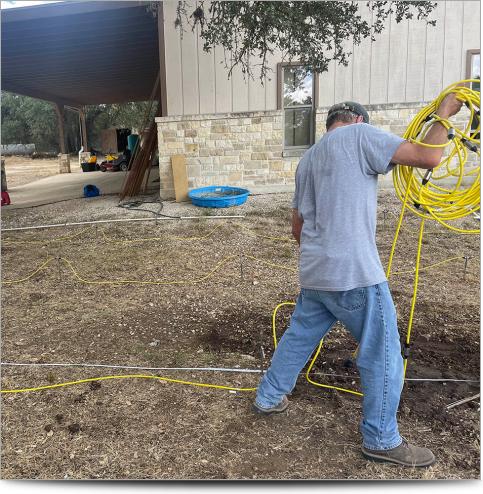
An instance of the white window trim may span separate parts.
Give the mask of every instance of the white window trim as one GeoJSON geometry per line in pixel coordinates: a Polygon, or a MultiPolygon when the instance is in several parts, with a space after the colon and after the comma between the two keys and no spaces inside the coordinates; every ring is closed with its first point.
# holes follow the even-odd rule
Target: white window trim
{"type": "Polygon", "coordinates": [[[293,108],[311,108],[312,112],[312,117],[310,123],[310,144],[307,146],[285,146],[285,108],[283,105],[283,86],[284,82],[283,71],[285,67],[301,67],[304,65],[299,62],[286,62],[284,63],[279,63],[277,67],[278,80],[277,81],[277,105],[278,109],[282,110],[282,148],[283,146],[282,156],[292,156],[296,157],[301,155],[315,143],[315,121],[316,111],[318,104],[318,74],[313,72],[312,73],[312,105],[302,105],[293,108]]]}

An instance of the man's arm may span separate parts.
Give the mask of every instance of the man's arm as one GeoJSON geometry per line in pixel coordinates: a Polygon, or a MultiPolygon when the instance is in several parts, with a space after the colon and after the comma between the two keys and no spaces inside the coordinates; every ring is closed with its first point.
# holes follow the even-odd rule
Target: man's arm
{"type": "Polygon", "coordinates": [[[300,216],[297,209],[293,209],[292,212],[292,234],[296,240],[299,245],[300,245],[300,240],[301,232],[303,224],[303,220],[300,216]]]}
{"type": "MultiPolygon", "coordinates": [[[[404,142],[397,149],[392,159],[394,163],[426,169],[432,169],[439,165],[444,151],[442,147],[433,148],[422,146],[416,143],[404,142]]],[[[459,112],[463,103],[458,100],[454,94],[449,94],[443,100],[435,113],[442,119],[447,119],[459,112]]],[[[422,142],[429,144],[442,144],[448,141],[447,129],[442,124],[434,123],[422,142]]]]}

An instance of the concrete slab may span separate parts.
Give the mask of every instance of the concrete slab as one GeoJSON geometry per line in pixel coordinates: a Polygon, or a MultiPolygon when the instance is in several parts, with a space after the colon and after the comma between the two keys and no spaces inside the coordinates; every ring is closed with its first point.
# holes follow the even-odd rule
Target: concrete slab
{"type": "MultiPolygon", "coordinates": [[[[18,209],[38,206],[51,203],[80,198],[83,198],[83,189],[85,185],[92,184],[99,188],[101,195],[106,195],[119,194],[121,190],[126,176],[128,172],[105,172],[95,171],[97,172],[62,174],[47,177],[21,186],[13,187],[8,190],[11,200],[11,205],[2,207],[2,209],[18,209]]],[[[159,171],[158,167],[152,167],[148,187],[149,192],[159,191],[159,171]]]]}

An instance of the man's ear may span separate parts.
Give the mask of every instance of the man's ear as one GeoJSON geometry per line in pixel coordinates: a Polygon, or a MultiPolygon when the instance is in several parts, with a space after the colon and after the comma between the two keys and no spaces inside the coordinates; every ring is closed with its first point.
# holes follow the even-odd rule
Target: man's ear
{"type": "Polygon", "coordinates": [[[356,121],[354,122],[359,123],[363,123],[363,116],[359,115],[356,117],[356,121]]]}

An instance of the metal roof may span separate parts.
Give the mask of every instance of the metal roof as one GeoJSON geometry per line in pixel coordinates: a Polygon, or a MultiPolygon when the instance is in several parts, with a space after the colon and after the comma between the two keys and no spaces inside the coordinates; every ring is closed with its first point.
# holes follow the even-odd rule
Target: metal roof
{"type": "Polygon", "coordinates": [[[4,10],[1,14],[1,50],[2,62],[1,85],[3,90],[73,106],[148,100],[152,91],[159,69],[159,45],[157,19],[146,8],[148,2],[130,1],[92,1],[88,2],[69,2],[4,10]]]}

